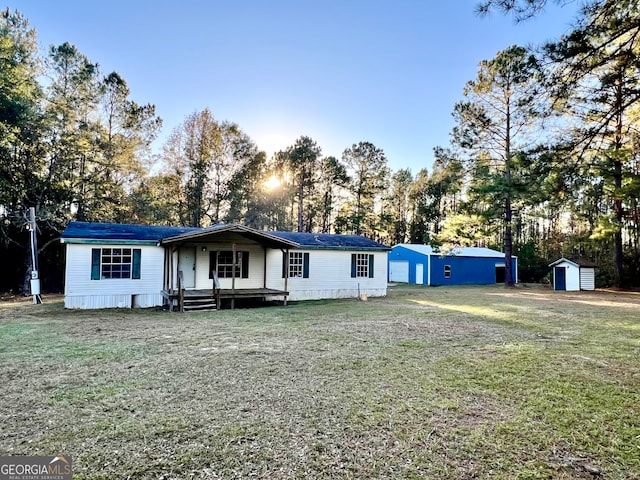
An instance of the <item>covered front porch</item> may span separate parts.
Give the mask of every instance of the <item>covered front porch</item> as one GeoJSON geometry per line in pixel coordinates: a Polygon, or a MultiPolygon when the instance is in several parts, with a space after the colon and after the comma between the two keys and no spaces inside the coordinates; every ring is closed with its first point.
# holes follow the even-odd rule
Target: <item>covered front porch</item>
{"type": "Polygon", "coordinates": [[[239,299],[264,299],[281,297],[286,305],[288,295],[287,278],[270,279],[267,269],[267,261],[268,251],[277,250],[282,251],[287,259],[289,249],[299,246],[294,242],[282,239],[261,231],[238,225],[217,225],[200,231],[187,233],[163,239],[161,243],[165,250],[165,260],[162,296],[164,304],[172,311],[220,309],[224,300],[233,309],[239,299]]]}
{"type": "Polygon", "coordinates": [[[163,290],[162,294],[171,311],[182,311],[212,309],[222,309],[222,301],[229,300],[230,308],[235,308],[236,300],[257,299],[264,301],[268,298],[275,297],[283,297],[283,303],[286,305],[289,292],[281,290],[266,288],[259,288],[255,289],[239,289],[235,290],[223,289],[216,291],[200,289],[196,289],[184,290],[181,296],[180,291],[170,292],[163,290]]]}

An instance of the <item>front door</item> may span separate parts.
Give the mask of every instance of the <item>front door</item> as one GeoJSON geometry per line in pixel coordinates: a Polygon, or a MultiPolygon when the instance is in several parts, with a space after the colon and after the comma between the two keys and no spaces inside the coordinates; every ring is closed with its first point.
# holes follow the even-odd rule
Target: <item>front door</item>
{"type": "Polygon", "coordinates": [[[562,290],[562,291],[566,290],[566,269],[563,267],[554,267],[554,276],[555,282],[554,284],[555,290],[562,290]]]}
{"type": "Polygon", "coordinates": [[[424,284],[424,265],[420,263],[416,264],[416,284],[424,284]]]}
{"type": "Polygon", "coordinates": [[[195,248],[191,247],[185,247],[180,249],[179,254],[178,269],[183,272],[184,280],[184,288],[195,288],[195,269],[196,265],[195,248]]]}

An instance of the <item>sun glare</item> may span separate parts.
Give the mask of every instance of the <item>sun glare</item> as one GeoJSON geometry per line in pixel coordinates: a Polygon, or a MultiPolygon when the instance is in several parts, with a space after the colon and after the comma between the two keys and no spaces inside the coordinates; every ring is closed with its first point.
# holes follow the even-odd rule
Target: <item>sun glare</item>
{"type": "Polygon", "coordinates": [[[279,178],[275,175],[271,175],[264,183],[265,188],[270,191],[274,190],[280,187],[281,186],[281,182],[279,178]]]}

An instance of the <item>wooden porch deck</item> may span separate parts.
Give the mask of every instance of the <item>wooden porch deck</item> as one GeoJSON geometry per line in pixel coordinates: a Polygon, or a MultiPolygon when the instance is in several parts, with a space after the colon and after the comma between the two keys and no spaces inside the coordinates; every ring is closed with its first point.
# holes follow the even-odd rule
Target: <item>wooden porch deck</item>
{"type": "MultiPolygon", "coordinates": [[[[235,308],[235,299],[265,299],[272,296],[284,296],[286,305],[286,298],[289,294],[288,291],[266,288],[255,288],[251,289],[221,289],[215,293],[213,289],[184,289],[184,303],[205,300],[210,300],[209,306],[219,309],[222,307],[217,301],[226,300],[231,300],[231,309],[235,308]]],[[[179,302],[179,291],[170,292],[166,290],[162,290],[162,295],[167,302],[171,312],[175,303],[179,302]]]]}

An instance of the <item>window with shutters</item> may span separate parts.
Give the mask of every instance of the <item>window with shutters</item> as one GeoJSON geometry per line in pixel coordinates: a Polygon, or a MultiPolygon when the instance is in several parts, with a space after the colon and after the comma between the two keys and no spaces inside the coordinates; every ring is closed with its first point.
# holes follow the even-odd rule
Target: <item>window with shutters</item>
{"type": "Polygon", "coordinates": [[[294,251],[292,252],[283,252],[282,261],[282,278],[309,278],[309,252],[302,252],[294,251]]]}
{"type": "Polygon", "coordinates": [[[234,265],[233,256],[233,251],[210,251],[210,259],[209,278],[213,278],[211,272],[216,271],[218,278],[244,278],[248,278],[249,256],[249,251],[240,251],[236,252],[235,276],[233,269],[234,265]]]}
{"type": "Polygon", "coordinates": [[[357,254],[356,261],[356,277],[369,277],[369,254],[357,254]]]}
{"type": "Polygon", "coordinates": [[[304,264],[303,259],[303,252],[290,252],[289,263],[289,278],[296,277],[303,277],[303,268],[304,264]]]}
{"type": "Polygon", "coordinates": [[[97,248],[92,250],[92,261],[91,280],[112,279],[140,279],[141,249],[123,248],[97,248]]]}
{"type": "Polygon", "coordinates": [[[351,278],[359,277],[363,277],[374,278],[374,254],[364,254],[360,253],[356,254],[354,253],[351,257],[351,278]]]}

